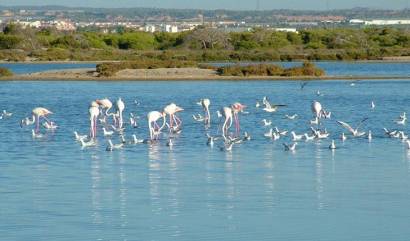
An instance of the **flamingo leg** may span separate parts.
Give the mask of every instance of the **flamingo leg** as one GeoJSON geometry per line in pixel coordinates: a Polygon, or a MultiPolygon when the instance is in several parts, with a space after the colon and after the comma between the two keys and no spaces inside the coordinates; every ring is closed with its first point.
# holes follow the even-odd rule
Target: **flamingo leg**
{"type": "Polygon", "coordinates": [[[227,131],[229,127],[227,127],[228,118],[226,118],[222,126],[222,135],[225,140],[227,139],[226,136],[227,135],[227,131]]]}
{"type": "Polygon", "coordinates": [[[46,120],[47,123],[51,125],[51,121],[45,116],[42,117],[46,120]]]}
{"type": "Polygon", "coordinates": [[[36,127],[35,132],[38,133],[39,133],[40,127],[39,123],[40,125],[39,120],[40,122],[39,116],[36,115],[35,117],[36,127]]]}
{"type": "Polygon", "coordinates": [[[178,128],[179,128],[182,123],[181,119],[179,118],[175,115],[173,116],[174,118],[174,120],[178,128]]]}
{"type": "Polygon", "coordinates": [[[239,117],[236,113],[235,118],[236,116],[236,136],[239,136],[240,130],[240,126],[239,117]]]}
{"type": "Polygon", "coordinates": [[[119,128],[122,128],[123,127],[123,123],[122,112],[119,112],[119,128]]]}
{"type": "Polygon", "coordinates": [[[90,118],[90,130],[89,134],[90,138],[94,138],[94,119],[92,118],[90,118]]]}

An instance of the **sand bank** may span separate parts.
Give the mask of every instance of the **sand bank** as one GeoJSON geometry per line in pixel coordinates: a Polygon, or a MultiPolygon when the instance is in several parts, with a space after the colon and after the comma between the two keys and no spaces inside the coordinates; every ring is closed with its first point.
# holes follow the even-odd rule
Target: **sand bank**
{"type": "Polygon", "coordinates": [[[100,77],[94,68],[85,68],[83,69],[71,69],[47,71],[27,74],[15,75],[11,77],[0,78],[4,80],[86,80],[108,81],[123,80],[131,81],[154,80],[333,80],[344,79],[348,80],[363,79],[375,80],[394,79],[410,79],[410,76],[324,76],[320,77],[310,76],[295,76],[291,77],[273,76],[249,76],[245,77],[229,76],[219,76],[214,70],[194,68],[170,68],[148,69],[128,69],[120,71],[114,76],[110,77],[100,77]]]}

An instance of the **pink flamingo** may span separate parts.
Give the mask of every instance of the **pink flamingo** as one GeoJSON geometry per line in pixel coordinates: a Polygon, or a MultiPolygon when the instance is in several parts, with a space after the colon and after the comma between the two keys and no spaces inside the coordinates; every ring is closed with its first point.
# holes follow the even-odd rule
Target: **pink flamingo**
{"type": "Polygon", "coordinates": [[[117,117],[117,122],[118,126],[117,127],[121,129],[123,126],[123,112],[125,108],[125,105],[121,98],[120,98],[116,101],[117,117]]]}
{"type": "Polygon", "coordinates": [[[229,107],[223,107],[222,112],[222,114],[225,120],[224,121],[222,128],[222,135],[226,141],[228,135],[228,131],[231,126],[232,126],[232,122],[233,112],[231,108],[229,107]]]}
{"type": "Polygon", "coordinates": [[[162,130],[165,125],[166,121],[166,113],[162,112],[163,113],[156,111],[152,111],[148,113],[147,117],[148,121],[148,125],[150,134],[150,141],[158,139],[160,131],[162,130]],[[161,127],[157,124],[157,121],[161,118],[163,118],[163,123],[161,127]]]}
{"type": "Polygon", "coordinates": [[[48,120],[47,116],[53,113],[47,109],[42,107],[37,107],[32,110],[32,119],[31,121],[27,120],[26,123],[29,124],[35,123],[36,127],[35,128],[35,133],[39,133],[40,127],[40,119],[41,117],[45,119],[48,124],[51,124],[52,122],[48,120]]]}
{"type": "Polygon", "coordinates": [[[179,129],[182,123],[182,122],[176,115],[176,113],[185,110],[174,103],[171,103],[164,108],[164,112],[169,115],[170,123],[170,131],[172,130],[174,126],[174,121],[175,123],[175,128],[178,129],[179,129]]]}
{"type": "Polygon", "coordinates": [[[114,122],[115,125],[116,123],[115,113],[109,113],[109,111],[112,107],[113,106],[112,102],[107,98],[103,98],[105,99],[97,99],[96,102],[104,111],[105,108],[104,116],[104,120],[106,120],[106,117],[113,116],[114,122]]]}
{"type": "Polygon", "coordinates": [[[315,117],[320,118],[322,117],[322,113],[323,111],[321,103],[317,101],[313,101],[311,107],[313,114],[314,112],[315,117]]]}
{"type": "Polygon", "coordinates": [[[231,107],[233,114],[234,120],[235,122],[236,136],[239,136],[240,130],[240,125],[239,120],[238,113],[243,111],[246,107],[246,106],[238,102],[237,102],[233,104],[232,103],[231,107]]]}
{"type": "Polygon", "coordinates": [[[198,104],[200,104],[202,107],[205,113],[205,126],[210,127],[211,119],[209,108],[210,104],[210,100],[206,98],[205,99],[201,99],[198,104]]]}
{"type": "Polygon", "coordinates": [[[99,113],[99,105],[96,101],[92,101],[90,107],[89,106],[90,122],[90,138],[95,139],[97,135],[97,121],[99,113]]]}

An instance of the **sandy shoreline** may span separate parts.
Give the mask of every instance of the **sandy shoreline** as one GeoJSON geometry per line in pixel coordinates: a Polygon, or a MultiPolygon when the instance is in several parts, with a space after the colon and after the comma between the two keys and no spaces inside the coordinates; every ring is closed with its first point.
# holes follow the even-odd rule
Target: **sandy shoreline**
{"type": "Polygon", "coordinates": [[[218,76],[214,70],[194,68],[170,68],[148,69],[128,69],[120,71],[113,77],[99,77],[94,68],[79,68],[77,69],[55,70],[27,74],[15,75],[11,77],[6,77],[0,78],[1,81],[19,80],[23,81],[25,80],[30,81],[34,80],[43,81],[144,81],[148,80],[152,81],[159,80],[185,80],[198,81],[205,80],[209,81],[212,80],[216,81],[221,80],[241,81],[248,80],[329,80],[391,80],[410,79],[410,76],[324,76],[320,77],[310,76],[295,76],[291,77],[273,76],[249,76],[245,77],[231,76],[218,76]]]}
{"type": "MultiPolygon", "coordinates": [[[[8,61],[0,60],[0,64],[95,64],[104,63],[117,62],[121,62],[124,60],[109,60],[91,61],[65,60],[55,61],[57,60],[49,61],[45,60],[25,61],[8,61]]],[[[410,63],[410,56],[394,56],[390,57],[383,57],[382,59],[372,60],[324,60],[312,61],[313,63],[318,62],[318,63],[323,62],[357,63],[396,63],[394,62],[401,63],[410,63]]],[[[307,60],[279,61],[266,61],[267,63],[274,62],[280,63],[297,62],[302,62],[307,60]]],[[[203,63],[238,63],[242,62],[222,61],[211,61],[203,63]]],[[[244,62],[259,62],[257,61],[241,61],[244,62]]]]}

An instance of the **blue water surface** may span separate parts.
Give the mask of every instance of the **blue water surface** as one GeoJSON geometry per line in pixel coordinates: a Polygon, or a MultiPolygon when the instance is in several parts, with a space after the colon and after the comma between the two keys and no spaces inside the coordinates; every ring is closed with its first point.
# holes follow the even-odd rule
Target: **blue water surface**
{"type": "Polygon", "coordinates": [[[93,63],[71,63],[66,63],[29,63],[31,64],[23,63],[0,63],[0,67],[5,67],[9,69],[15,74],[25,74],[45,71],[58,70],[70,69],[83,68],[95,68],[97,64],[93,63]]]}
{"type": "MultiPolygon", "coordinates": [[[[408,131],[408,126],[399,126],[393,122],[403,112],[410,112],[410,80],[396,81],[361,81],[352,86],[349,81],[312,81],[301,90],[299,81],[223,81],[219,82],[205,81],[195,82],[177,81],[133,82],[32,82],[8,81],[0,83],[0,107],[14,113],[10,118],[0,120],[0,134],[2,138],[0,149],[0,230],[2,240],[320,240],[333,241],[360,240],[364,241],[409,240],[408,222],[410,218],[410,152],[401,140],[384,137],[383,127],[408,131]],[[166,146],[166,134],[158,144],[126,145],[124,149],[111,152],[105,150],[108,141],[98,132],[98,147],[84,149],[74,140],[73,130],[86,134],[89,126],[88,106],[91,100],[107,97],[113,101],[120,97],[126,102],[125,116],[132,112],[140,116],[139,128],[131,128],[128,124],[125,135],[128,140],[133,133],[142,138],[148,137],[146,112],[160,109],[173,101],[185,109],[180,115],[183,121],[183,131],[175,140],[173,149],[166,146]],[[203,112],[195,102],[204,97],[211,98],[212,135],[218,135],[218,121],[215,111],[236,101],[247,105],[248,114],[240,114],[241,128],[251,134],[252,140],[233,147],[231,152],[220,151],[218,141],[213,149],[206,145],[205,131],[201,123],[193,122],[191,115],[203,112]],[[330,139],[310,142],[301,141],[294,153],[284,151],[282,142],[290,142],[289,136],[275,142],[262,136],[269,128],[261,126],[261,120],[266,117],[281,129],[294,130],[298,134],[309,131],[309,121],[312,117],[310,106],[312,100],[319,100],[326,109],[332,112],[332,119],[323,121],[323,126],[332,134],[330,139]],[[49,117],[60,126],[55,132],[41,131],[46,137],[33,140],[30,127],[20,128],[19,121],[37,106],[44,106],[55,113],[49,117]],[[374,138],[371,142],[363,138],[349,138],[344,144],[338,139],[343,130],[335,120],[343,120],[354,125],[365,117],[369,117],[361,129],[372,130],[374,138]],[[271,115],[255,107],[255,101],[266,95],[274,103],[287,105],[271,115]],[[285,119],[284,114],[299,114],[295,122],[285,119]],[[328,150],[331,139],[336,139],[337,150],[328,150]],[[375,101],[376,109],[370,110],[370,101],[375,101]],[[318,89],[323,95],[315,95],[318,89]]],[[[118,143],[120,138],[114,135],[113,142],[118,143]]]]}

